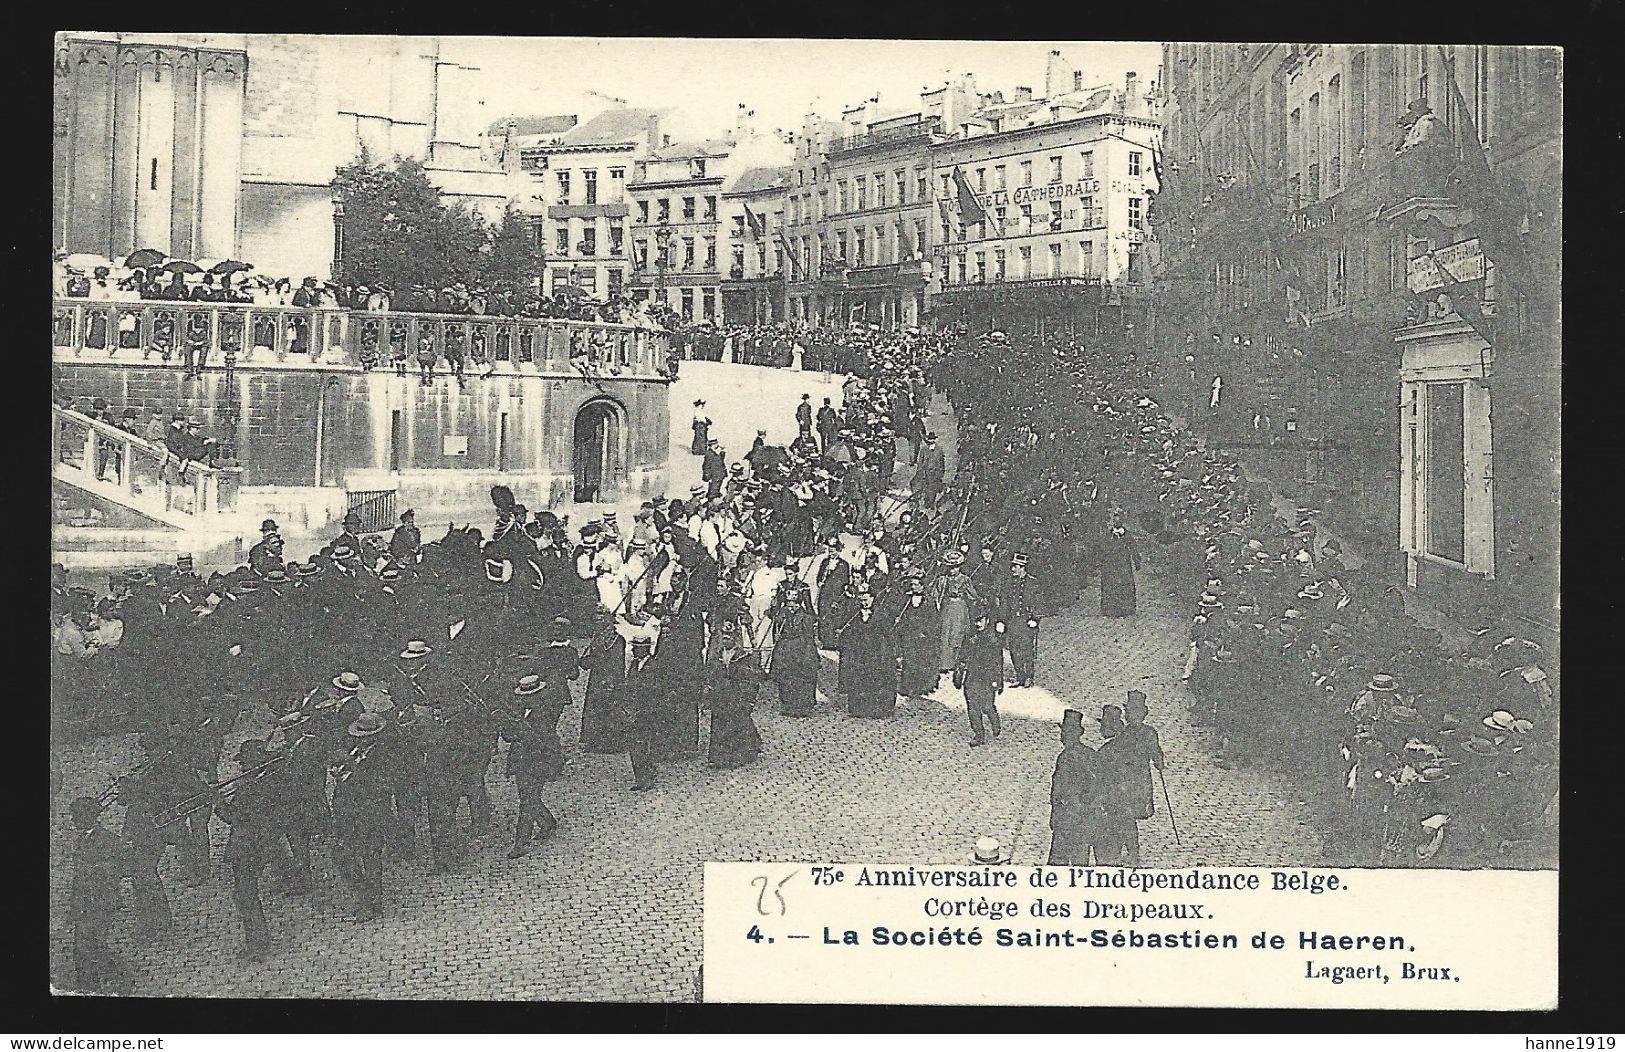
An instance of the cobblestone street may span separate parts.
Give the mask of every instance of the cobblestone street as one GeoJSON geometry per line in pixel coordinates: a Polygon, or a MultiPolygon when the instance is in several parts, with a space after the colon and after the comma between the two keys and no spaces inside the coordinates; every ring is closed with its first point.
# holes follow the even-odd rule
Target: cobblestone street
{"type": "MultiPolygon", "coordinates": [[[[1323,850],[1306,807],[1287,784],[1255,769],[1215,767],[1212,737],[1187,719],[1188,692],[1180,683],[1188,615],[1170,601],[1152,550],[1139,583],[1139,615],[1125,620],[1099,617],[1098,592],[1043,623],[1036,687],[1004,693],[1005,733],[987,748],[969,749],[962,697],[948,685],[929,698],[905,700],[892,720],[857,720],[841,714],[832,691],[810,720],[782,717],[770,687],[756,709],[766,748],[758,764],[718,773],[697,762],[661,768],[658,789],[634,795],[626,757],[587,755],[576,750],[579,704],[562,721],[570,767],[548,796],[563,825],[554,837],[516,862],[504,858],[517,800],[498,759],[489,778],[498,814],[494,831],[459,872],[432,875],[424,858],[390,858],[385,871],[386,917],[355,923],[326,838],[317,843],[317,890],[302,899],[287,898],[266,881],[264,899],[277,950],[259,963],[239,959],[240,935],[221,852],[227,827],[214,822],[216,871],[200,888],[183,886],[173,853],[164,868],[177,934],[157,944],[139,945],[126,909],[115,943],[135,966],[138,994],[249,997],[395,997],[666,1001],[694,999],[701,956],[701,878],[705,860],[965,862],[977,837],[992,835],[1013,846],[1016,863],[1043,863],[1049,846],[1048,794],[1063,707],[1083,709],[1095,745],[1100,707],[1135,687],[1145,692],[1168,759],[1167,782],[1182,842],[1176,846],[1165,812],[1141,825],[1146,866],[1318,864],[1323,850]]],[[[71,843],[63,811],[74,796],[102,791],[111,773],[129,769],[138,751],[128,735],[62,752],[63,786],[52,828],[52,974],[71,975],[66,912],[71,843]]],[[[823,397],[811,377],[761,370],[775,387],[763,410],[777,442],[801,389],[823,397]]],[[[680,495],[694,469],[686,452],[692,388],[672,393],[675,470],[669,495],[680,495]]],[[[750,403],[751,391],[710,398],[717,419],[750,403]]],[[[736,418],[726,431],[733,460],[748,447],[732,444],[748,425],[736,418]]],[[[947,418],[932,423],[949,443],[948,468],[955,467],[947,418]]],[[[264,722],[250,713],[240,722],[239,739],[264,722]]],[[[834,665],[825,660],[825,691],[834,687],[834,665]]]]}

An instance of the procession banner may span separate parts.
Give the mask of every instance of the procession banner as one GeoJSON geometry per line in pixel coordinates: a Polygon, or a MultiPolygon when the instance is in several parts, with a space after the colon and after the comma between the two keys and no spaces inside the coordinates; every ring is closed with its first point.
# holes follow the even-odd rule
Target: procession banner
{"type": "Polygon", "coordinates": [[[718,1002],[1542,1010],[1557,1004],[1557,875],[1554,871],[1329,870],[1211,867],[1165,870],[1054,866],[948,866],[712,862],[705,869],[703,999],[718,1002]]]}

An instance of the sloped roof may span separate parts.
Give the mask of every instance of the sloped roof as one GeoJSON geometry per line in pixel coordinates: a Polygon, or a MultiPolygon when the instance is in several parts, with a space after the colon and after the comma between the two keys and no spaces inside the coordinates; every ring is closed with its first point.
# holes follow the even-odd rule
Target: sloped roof
{"type": "Polygon", "coordinates": [[[729,139],[712,139],[696,141],[677,142],[650,152],[650,160],[675,160],[687,158],[727,156],[736,144],[729,139]]]}
{"type": "Polygon", "coordinates": [[[561,114],[557,115],[536,115],[507,117],[494,123],[487,130],[488,136],[499,136],[511,128],[514,135],[521,136],[546,135],[556,135],[567,131],[576,126],[578,119],[575,114],[561,114]]]}
{"type": "Polygon", "coordinates": [[[752,167],[741,173],[727,190],[727,194],[747,194],[788,187],[792,166],[752,167]]]}
{"type": "Polygon", "coordinates": [[[665,116],[668,110],[616,107],[604,111],[571,129],[560,138],[560,145],[571,146],[608,145],[637,142],[646,137],[649,118],[665,116]]]}

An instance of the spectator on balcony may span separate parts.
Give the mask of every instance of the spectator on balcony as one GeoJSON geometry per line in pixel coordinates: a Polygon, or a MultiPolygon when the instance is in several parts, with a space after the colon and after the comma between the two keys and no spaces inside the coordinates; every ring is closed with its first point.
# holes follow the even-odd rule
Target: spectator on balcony
{"type": "Polygon", "coordinates": [[[187,301],[190,297],[186,281],[186,275],[178,270],[172,273],[170,283],[161,289],[158,298],[173,301],[187,301]]]}
{"type": "Polygon", "coordinates": [[[391,311],[392,291],[386,286],[381,284],[368,292],[365,302],[367,310],[375,312],[387,312],[391,311]]]}
{"type": "Polygon", "coordinates": [[[219,293],[215,286],[215,275],[205,272],[199,284],[190,289],[187,296],[188,300],[203,302],[217,302],[220,298],[219,293]]]}
{"type": "Polygon", "coordinates": [[[292,294],[291,305],[295,307],[309,308],[318,306],[320,293],[317,279],[313,277],[305,277],[303,281],[301,287],[292,294]]]}
{"type": "MultiPolygon", "coordinates": [[[[106,267],[96,267],[93,271],[93,278],[88,291],[88,299],[97,302],[106,302],[115,299],[115,289],[110,279],[110,269],[106,267]]],[[[101,323],[105,328],[105,319],[101,323]]]]}
{"type": "Polygon", "coordinates": [[[425,326],[419,338],[417,352],[417,359],[420,371],[420,382],[422,386],[427,387],[432,386],[434,366],[438,356],[433,333],[430,327],[425,326]]]}

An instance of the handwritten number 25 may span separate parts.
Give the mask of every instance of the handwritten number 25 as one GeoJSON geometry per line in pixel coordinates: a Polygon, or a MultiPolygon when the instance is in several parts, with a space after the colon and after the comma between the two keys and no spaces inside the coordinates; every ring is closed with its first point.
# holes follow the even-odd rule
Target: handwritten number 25
{"type": "MultiPolygon", "coordinates": [[[[757,908],[759,915],[766,916],[772,915],[765,907],[765,900],[769,890],[769,878],[765,875],[760,875],[751,879],[752,885],[758,886],[759,890],[757,908]]],[[[796,871],[792,871],[771,888],[773,896],[779,901],[778,915],[783,916],[787,911],[787,903],[780,890],[791,879],[795,876],[796,871]]]]}

